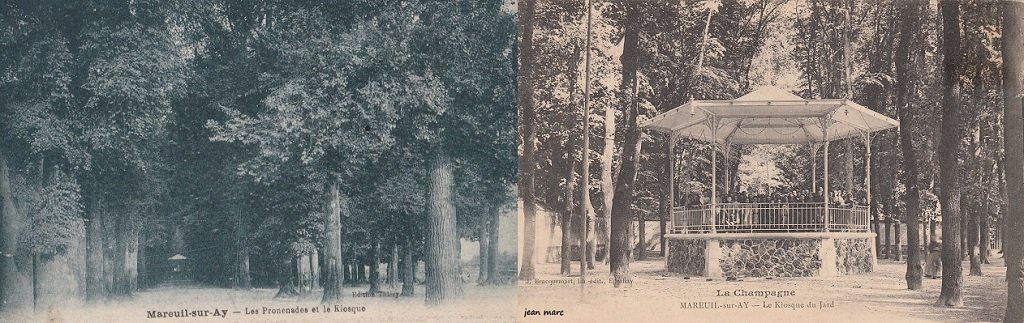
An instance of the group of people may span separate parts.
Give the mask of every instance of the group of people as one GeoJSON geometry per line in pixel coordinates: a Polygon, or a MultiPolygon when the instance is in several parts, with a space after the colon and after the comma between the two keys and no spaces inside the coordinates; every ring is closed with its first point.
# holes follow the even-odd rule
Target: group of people
{"type": "MultiPolygon", "coordinates": [[[[731,230],[748,231],[776,231],[780,230],[793,231],[815,231],[820,229],[824,222],[825,212],[820,203],[825,203],[823,187],[816,190],[796,190],[785,192],[776,191],[769,194],[750,194],[743,192],[722,195],[718,200],[718,212],[715,218],[719,231],[727,232],[731,230]]],[[[846,214],[848,208],[857,205],[864,205],[863,200],[851,197],[845,190],[830,191],[828,202],[831,207],[836,208],[829,213],[834,221],[842,220],[843,223],[847,223],[851,214],[846,214]]],[[[701,223],[707,223],[711,210],[707,207],[712,201],[705,195],[691,195],[687,200],[685,206],[691,209],[704,209],[701,223]]]]}
{"type": "MultiPolygon", "coordinates": [[[[757,194],[742,192],[718,195],[718,204],[729,203],[747,203],[770,204],[813,203],[820,203],[824,202],[825,190],[819,186],[816,191],[806,190],[796,190],[785,192],[776,191],[768,194],[757,194]]],[[[830,206],[835,207],[846,207],[854,205],[864,205],[862,198],[854,198],[847,192],[842,189],[831,191],[829,201],[830,206]]],[[[692,194],[686,201],[685,207],[693,207],[712,204],[709,196],[702,194],[692,194]]]]}

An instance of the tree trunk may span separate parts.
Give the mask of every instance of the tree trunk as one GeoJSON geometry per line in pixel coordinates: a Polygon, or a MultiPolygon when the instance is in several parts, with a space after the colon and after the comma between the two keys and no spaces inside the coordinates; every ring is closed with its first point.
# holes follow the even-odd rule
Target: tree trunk
{"type": "Polygon", "coordinates": [[[566,179],[565,206],[561,219],[561,236],[560,259],[560,273],[563,275],[571,275],[571,255],[572,233],[572,220],[575,208],[574,197],[576,193],[576,175],[575,177],[576,161],[574,158],[568,157],[572,160],[569,163],[569,173],[566,179]]]}
{"type": "Polygon", "coordinates": [[[367,275],[367,267],[363,262],[359,261],[356,266],[357,282],[359,284],[366,283],[369,281],[367,275]]]}
{"type": "MultiPolygon", "coordinates": [[[[619,287],[622,283],[630,281],[631,277],[629,266],[631,249],[630,244],[629,230],[632,220],[632,208],[634,185],[636,179],[642,138],[638,122],[640,109],[633,95],[624,95],[622,103],[625,108],[624,141],[618,178],[615,184],[615,192],[611,222],[611,239],[609,247],[610,269],[614,286],[619,287]]],[[[625,18],[623,22],[624,39],[623,52],[620,58],[622,65],[622,79],[620,87],[623,93],[629,93],[637,77],[639,50],[640,24],[640,3],[630,2],[624,2],[625,18]]]]}
{"type": "MultiPolygon", "coordinates": [[[[353,283],[354,279],[353,269],[353,265],[350,263],[343,266],[342,265],[343,271],[343,283],[353,283]]],[[[325,266],[327,265],[325,262],[325,266]]]]}
{"type": "Polygon", "coordinates": [[[416,262],[413,256],[413,239],[407,236],[405,241],[403,267],[403,277],[401,296],[406,297],[410,297],[415,295],[415,272],[416,262]]]}
{"type": "MultiPolygon", "coordinates": [[[[999,213],[997,218],[996,229],[997,227],[996,244],[997,248],[1001,251],[1000,253],[1005,254],[1004,242],[1004,238],[1007,227],[1006,226],[1009,215],[1009,206],[1008,189],[1006,181],[1007,177],[1006,169],[1006,153],[1004,153],[1004,157],[997,160],[996,162],[996,166],[998,170],[996,173],[1000,198],[999,213]]],[[[1008,129],[1009,129],[1009,126],[1004,126],[1008,129]]],[[[1024,74],[1024,72],[1019,73],[1024,74]]]]}
{"type": "MultiPolygon", "coordinates": [[[[311,280],[311,289],[318,289],[321,285],[320,281],[321,277],[321,272],[319,256],[319,250],[316,248],[314,248],[311,253],[309,261],[310,262],[311,280]]],[[[248,268],[246,268],[246,273],[248,273],[248,268]]],[[[245,267],[248,267],[247,263],[245,267]]]]}
{"type": "MultiPolygon", "coordinates": [[[[982,212],[978,208],[978,200],[973,198],[967,216],[969,217],[967,227],[967,247],[969,251],[970,266],[969,275],[976,276],[982,276],[981,264],[979,256],[979,238],[980,240],[979,223],[978,218],[982,212]]],[[[972,196],[976,196],[974,193],[972,196]]]]}
{"type": "Polygon", "coordinates": [[[0,245],[0,292],[0,312],[9,312],[20,307],[22,302],[18,299],[25,294],[18,282],[18,269],[15,261],[18,248],[17,244],[20,218],[15,204],[13,188],[10,179],[9,167],[5,155],[0,150],[0,208],[0,245]]]}
{"type": "Polygon", "coordinates": [[[126,276],[128,292],[128,295],[134,295],[138,290],[138,265],[139,261],[138,257],[138,253],[140,241],[141,223],[135,222],[133,221],[131,233],[128,237],[125,263],[126,269],[126,276]]]}
{"type": "Polygon", "coordinates": [[[461,237],[456,228],[455,241],[456,241],[455,246],[456,253],[458,261],[456,261],[457,267],[457,276],[460,284],[458,285],[461,287],[463,283],[469,282],[465,278],[467,274],[464,271],[463,265],[461,259],[462,250],[461,237]]]}
{"type": "Polygon", "coordinates": [[[279,298],[297,296],[298,294],[295,287],[295,281],[293,257],[287,256],[283,263],[279,265],[279,280],[278,278],[279,289],[278,293],[273,298],[279,298]]]}
{"type": "Polygon", "coordinates": [[[579,237],[580,241],[580,281],[585,283],[587,270],[592,267],[592,262],[588,263],[588,251],[593,251],[587,242],[593,213],[590,198],[590,159],[589,155],[590,149],[589,144],[590,134],[589,120],[591,111],[590,107],[591,93],[590,88],[592,83],[591,79],[592,25],[592,4],[588,1],[586,5],[586,15],[587,21],[585,49],[584,99],[580,122],[581,136],[581,163],[580,172],[581,176],[580,207],[579,237]]]}
{"type": "Polygon", "coordinates": [[[105,296],[108,298],[116,293],[115,277],[115,271],[119,270],[119,265],[116,259],[120,256],[117,244],[120,241],[117,232],[118,224],[116,215],[108,213],[105,217],[102,225],[103,235],[105,237],[103,248],[108,251],[103,253],[104,270],[103,275],[103,283],[105,287],[105,296]]]}
{"type": "MultiPolygon", "coordinates": [[[[871,230],[874,234],[874,257],[878,258],[882,258],[882,222],[879,218],[879,210],[878,203],[871,201],[871,205],[868,206],[868,210],[871,214],[871,230]]],[[[871,183],[875,183],[872,180],[871,183]]]]}
{"type": "Polygon", "coordinates": [[[389,288],[393,289],[397,288],[398,278],[397,280],[398,271],[399,253],[397,239],[391,249],[391,258],[388,264],[388,280],[387,280],[389,288]]]}
{"type": "Polygon", "coordinates": [[[131,297],[137,288],[137,267],[138,225],[126,215],[117,220],[116,248],[115,252],[113,274],[113,284],[111,290],[111,295],[121,297],[131,297]]]}
{"type": "MultiPolygon", "coordinates": [[[[603,204],[601,222],[601,228],[597,234],[599,244],[604,244],[607,250],[610,235],[610,222],[614,196],[614,186],[612,172],[615,147],[615,130],[616,132],[615,110],[612,105],[608,105],[605,110],[604,146],[602,151],[601,164],[601,190],[603,194],[602,200],[603,204]]],[[[603,258],[604,262],[608,263],[607,251],[603,258]]]]}
{"type": "Polygon", "coordinates": [[[634,259],[638,257],[636,253],[637,245],[636,240],[637,242],[637,226],[633,224],[638,221],[639,215],[630,219],[630,224],[628,227],[629,247],[631,250],[631,254],[634,259]]]}
{"type": "Polygon", "coordinates": [[[637,260],[646,260],[646,252],[647,248],[646,235],[646,220],[643,213],[639,213],[637,217],[638,222],[637,231],[637,236],[636,257],[637,260]]]}
{"type": "Polygon", "coordinates": [[[596,253],[596,247],[597,235],[595,231],[597,223],[596,212],[592,206],[589,199],[587,199],[586,208],[587,206],[587,220],[585,229],[587,233],[582,237],[586,236],[586,253],[585,251],[586,259],[587,269],[595,269],[596,253]]]}
{"type": "Polygon", "coordinates": [[[366,268],[366,266],[358,257],[353,259],[353,262],[355,267],[355,271],[356,276],[355,278],[356,284],[362,284],[368,282],[366,268]]]}
{"type": "MultiPolygon", "coordinates": [[[[978,234],[980,235],[978,238],[978,259],[981,264],[988,265],[988,250],[991,244],[991,240],[992,238],[988,231],[988,214],[987,210],[991,209],[989,204],[985,208],[986,212],[978,216],[978,234]]],[[[991,202],[985,201],[986,204],[991,202]]]]}
{"type": "Polygon", "coordinates": [[[249,264],[249,252],[242,250],[236,251],[236,266],[234,284],[234,288],[246,290],[251,289],[251,280],[249,264]]]}
{"type": "Polygon", "coordinates": [[[389,259],[385,267],[385,274],[384,283],[388,284],[389,289],[390,288],[394,288],[396,285],[393,279],[395,275],[390,259],[389,259]]]}
{"type": "Polygon", "coordinates": [[[846,139],[848,140],[843,140],[844,144],[845,164],[844,162],[845,174],[845,183],[846,189],[848,196],[853,197],[853,193],[855,192],[854,175],[855,168],[854,161],[854,150],[853,139],[846,139]]]}
{"type": "Polygon", "coordinates": [[[32,308],[33,312],[38,311],[39,295],[39,268],[40,258],[39,254],[34,254],[31,256],[32,260],[32,271],[31,275],[32,279],[32,308]]]}
{"type": "Polygon", "coordinates": [[[243,227],[243,216],[239,213],[234,216],[234,240],[235,254],[233,275],[231,283],[233,288],[247,290],[251,288],[251,278],[249,270],[249,256],[248,243],[246,237],[247,230],[243,227]]]}
{"type": "MultiPolygon", "coordinates": [[[[573,153],[574,142],[572,136],[568,136],[564,157],[568,165],[565,176],[566,183],[564,201],[564,207],[563,214],[560,220],[561,230],[560,255],[560,274],[567,275],[571,274],[571,253],[573,218],[574,216],[575,204],[574,200],[577,187],[577,176],[576,169],[577,161],[573,153]]],[[[568,79],[569,98],[567,108],[571,110],[575,110],[576,102],[577,84],[579,77],[578,67],[579,63],[582,59],[579,54],[573,54],[569,65],[568,63],[566,75],[568,79]]],[[[577,44],[573,48],[573,53],[579,53],[583,52],[581,45],[577,44]]]]}
{"type": "Polygon", "coordinates": [[[339,183],[335,180],[330,183],[328,191],[328,210],[325,221],[325,237],[327,240],[324,244],[324,258],[325,272],[324,293],[321,303],[326,304],[335,304],[340,303],[342,296],[343,273],[342,254],[342,222],[341,224],[342,209],[347,201],[343,201],[340,192],[339,183]]]}
{"type": "Polygon", "coordinates": [[[894,256],[893,260],[898,262],[902,260],[902,250],[901,235],[901,231],[900,220],[895,221],[894,240],[894,256]]]}
{"type": "Polygon", "coordinates": [[[1022,117],[1022,99],[1019,94],[1024,90],[1024,20],[1024,3],[1012,1],[1004,1],[1003,6],[1002,50],[1004,66],[1003,81],[1004,111],[1004,127],[1005,162],[1004,167],[1007,195],[1014,198],[1007,199],[1006,228],[1002,233],[1007,270],[1007,306],[1003,322],[1024,323],[1024,235],[1019,234],[1024,231],[1024,201],[1019,197],[1024,196],[1024,132],[1024,117],[1022,117]]]}
{"type": "Polygon", "coordinates": [[[943,78],[943,94],[938,152],[940,180],[941,187],[939,197],[942,213],[942,288],[936,304],[948,306],[963,306],[962,292],[963,288],[962,268],[960,244],[960,190],[959,186],[960,172],[958,161],[960,156],[961,124],[960,119],[960,89],[958,67],[960,63],[960,11],[958,2],[946,1],[940,4],[942,20],[943,78]]]}
{"type": "MultiPolygon", "coordinates": [[[[877,214],[876,210],[872,216],[873,231],[876,235],[874,239],[875,249],[876,252],[875,257],[878,258],[882,258],[881,237],[882,234],[881,229],[881,222],[877,214]]],[[[878,209],[873,205],[869,208],[874,209],[878,209]]]]}
{"type": "Polygon", "coordinates": [[[490,216],[485,216],[483,220],[479,222],[478,229],[479,250],[478,257],[478,275],[477,284],[482,285],[486,283],[488,271],[487,264],[488,266],[488,256],[490,240],[489,231],[490,216]]]}
{"type": "Polygon", "coordinates": [[[429,207],[427,228],[428,236],[426,264],[427,269],[426,290],[426,297],[425,301],[427,305],[439,305],[449,303],[463,294],[460,276],[460,259],[458,247],[458,235],[456,227],[456,215],[453,203],[453,191],[452,162],[442,147],[438,147],[430,166],[431,180],[428,201],[429,207]]]}
{"type": "Polygon", "coordinates": [[[138,289],[143,290],[149,288],[151,283],[149,279],[147,264],[147,254],[145,244],[144,246],[145,239],[143,235],[144,233],[140,232],[139,243],[137,254],[138,282],[138,289]]]}
{"type": "MultiPolygon", "coordinates": [[[[984,203],[983,212],[978,216],[979,244],[979,260],[981,264],[989,264],[988,256],[991,242],[991,238],[989,230],[989,222],[988,220],[991,214],[992,206],[990,193],[991,189],[986,189],[986,196],[983,203],[984,203]]],[[[989,180],[985,181],[986,185],[994,185],[993,181],[989,180]]]]}
{"type": "Polygon", "coordinates": [[[369,282],[370,286],[368,292],[371,294],[375,294],[380,291],[380,275],[379,271],[380,263],[380,256],[381,250],[379,242],[374,242],[372,250],[372,260],[369,272],[369,282]]]}
{"type": "Polygon", "coordinates": [[[493,216],[489,222],[490,226],[489,231],[490,236],[487,255],[487,276],[488,278],[487,283],[491,285],[496,285],[501,283],[498,276],[498,267],[497,263],[499,238],[500,220],[500,207],[495,206],[492,211],[493,216]]]}
{"type": "Polygon", "coordinates": [[[969,191],[967,194],[961,193],[961,199],[959,215],[960,215],[959,231],[960,251],[960,257],[961,261],[968,259],[968,238],[967,234],[968,226],[968,220],[970,215],[970,211],[967,207],[971,201],[972,195],[969,191]]]}
{"type": "MultiPolygon", "coordinates": [[[[892,223],[893,221],[892,216],[894,216],[890,213],[891,214],[887,214],[885,222],[885,249],[886,259],[893,259],[891,237],[892,223]]],[[[887,211],[892,209],[887,207],[887,211]]]]}
{"type": "MultiPolygon", "coordinates": [[[[536,116],[534,104],[533,66],[534,62],[533,36],[535,7],[535,0],[522,0],[518,4],[520,38],[519,43],[519,60],[517,97],[521,129],[520,144],[523,148],[518,162],[519,168],[518,190],[523,203],[524,229],[523,235],[524,239],[519,280],[531,280],[535,279],[534,257],[536,234],[536,198],[534,194],[536,162],[535,158],[536,142],[536,116]]],[[[427,295],[432,295],[429,287],[427,295]]]]}
{"type": "Polygon", "coordinates": [[[297,257],[297,262],[296,267],[298,274],[298,288],[300,294],[309,294],[312,290],[312,268],[310,267],[309,254],[303,254],[297,257]]]}
{"type": "Polygon", "coordinates": [[[104,244],[103,223],[104,219],[100,203],[99,198],[91,198],[92,202],[89,209],[90,218],[87,224],[86,232],[87,230],[86,281],[86,299],[91,302],[96,302],[102,300],[106,295],[106,286],[104,283],[105,262],[104,261],[104,244]]]}
{"type": "MultiPolygon", "coordinates": [[[[989,160],[985,166],[982,182],[985,188],[983,192],[981,213],[978,216],[979,244],[979,262],[982,264],[989,264],[988,257],[989,249],[991,246],[991,238],[989,230],[989,218],[995,213],[993,210],[993,193],[997,188],[998,182],[993,180],[997,170],[995,161],[989,160]]],[[[982,136],[993,136],[994,128],[985,128],[990,130],[982,136]]]]}

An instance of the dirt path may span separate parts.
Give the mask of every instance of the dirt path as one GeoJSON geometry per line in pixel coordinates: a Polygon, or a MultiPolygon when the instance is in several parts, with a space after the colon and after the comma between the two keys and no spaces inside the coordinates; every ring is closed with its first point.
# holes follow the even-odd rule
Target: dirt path
{"type": "Polygon", "coordinates": [[[479,287],[466,284],[466,297],[458,303],[444,308],[431,308],[424,305],[421,284],[416,298],[370,297],[352,297],[351,292],[365,292],[366,287],[347,287],[342,305],[356,312],[324,313],[317,292],[302,299],[273,299],[275,289],[259,289],[244,291],[205,287],[179,287],[159,288],[141,292],[132,300],[114,301],[89,307],[66,305],[32,316],[22,316],[11,322],[112,322],[310,322],[337,321],[410,322],[438,321],[447,322],[510,322],[516,320],[527,322],[555,321],[564,322],[835,322],[957,322],[1000,321],[1005,307],[1005,270],[1000,259],[993,259],[993,264],[983,266],[983,277],[965,276],[965,308],[933,307],[940,285],[940,279],[926,279],[922,290],[906,291],[903,279],[905,264],[881,260],[876,273],[825,279],[813,278],[721,280],[709,281],[699,277],[664,276],[662,259],[631,263],[635,277],[630,285],[617,289],[607,282],[608,269],[591,271],[588,278],[599,281],[587,285],[585,301],[581,302],[581,289],[576,277],[560,277],[557,264],[543,264],[538,267],[538,279],[531,284],[520,284],[518,292],[519,304],[515,305],[516,289],[511,287],[479,287]],[[204,316],[184,319],[168,318],[147,318],[149,312],[202,311],[228,310],[225,317],[204,316]],[[790,295],[734,295],[738,292],[756,293],[772,291],[790,295]],[[297,307],[311,312],[297,314],[283,313],[297,307]],[[524,316],[527,310],[537,310],[539,315],[524,316]],[[716,309],[698,308],[713,302],[716,309]],[[834,307],[819,308],[824,303],[834,307]],[[258,314],[244,314],[251,310],[258,314]]]}
{"type": "Polygon", "coordinates": [[[385,294],[375,297],[353,297],[352,292],[367,292],[367,286],[345,287],[341,307],[331,307],[331,313],[325,313],[326,308],[320,304],[322,290],[301,298],[273,299],[277,289],[257,289],[246,291],[207,287],[176,287],[156,288],[138,293],[133,300],[114,301],[87,307],[70,305],[50,308],[49,312],[6,319],[12,322],[200,322],[208,323],[235,322],[420,322],[428,321],[453,322],[514,322],[516,291],[514,286],[491,286],[481,287],[468,283],[465,287],[466,296],[454,305],[436,308],[424,306],[423,285],[417,285],[417,296],[410,298],[396,298],[390,295],[401,291],[384,288],[385,294]],[[150,317],[150,311],[161,312],[179,313],[184,310],[187,314],[195,311],[206,316],[182,318],[150,317]],[[221,317],[216,315],[218,310],[225,310],[226,316],[221,317]],[[293,311],[305,313],[289,313],[293,311]]]}
{"type": "MultiPolygon", "coordinates": [[[[878,270],[874,273],[828,279],[808,278],[745,279],[741,281],[708,281],[701,277],[666,276],[662,274],[664,264],[662,259],[631,263],[634,276],[631,286],[616,289],[608,282],[608,265],[598,266],[598,270],[588,272],[588,278],[603,280],[588,285],[585,292],[576,284],[569,284],[558,273],[558,264],[543,264],[538,267],[538,280],[531,284],[520,284],[520,320],[528,322],[539,321],[608,322],[846,322],[1000,322],[1006,305],[1005,269],[1002,259],[992,259],[992,264],[983,266],[984,277],[965,276],[965,306],[961,308],[934,307],[941,283],[939,279],[925,279],[923,289],[915,291],[907,290],[904,282],[905,264],[880,259],[878,270]],[[735,295],[760,291],[782,292],[783,296],[763,296],[735,295]],[[543,315],[545,310],[563,310],[563,316],[543,315]],[[540,311],[540,315],[524,316],[526,309],[540,311]],[[716,309],[700,308],[712,306],[716,309]]],[[[570,281],[578,280],[578,263],[574,263],[573,271],[577,273],[570,281]]],[[[965,262],[965,274],[969,265],[965,262]]]]}

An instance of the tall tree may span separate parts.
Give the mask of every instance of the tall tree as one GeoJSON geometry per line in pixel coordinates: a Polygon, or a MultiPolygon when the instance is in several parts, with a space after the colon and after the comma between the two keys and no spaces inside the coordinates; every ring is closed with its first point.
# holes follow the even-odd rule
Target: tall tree
{"type": "MultiPolygon", "coordinates": [[[[604,116],[604,135],[602,152],[601,157],[601,190],[603,194],[601,200],[603,203],[602,207],[601,224],[597,240],[601,245],[603,243],[607,249],[610,236],[610,221],[612,216],[612,212],[614,196],[614,185],[613,176],[614,158],[616,147],[615,143],[616,123],[616,110],[612,104],[605,107],[604,116]]],[[[607,263],[609,258],[606,254],[603,260],[607,263]]]]}
{"type": "Polygon", "coordinates": [[[522,199],[524,219],[522,261],[519,273],[519,280],[529,281],[535,279],[534,258],[536,235],[536,198],[534,194],[536,163],[535,159],[536,143],[536,117],[534,105],[533,77],[534,57],[533,41],[534,27],[534,18],[536,10],[536,1],[532,0],[518,1],[519,27],[518,48],[518,70],[517,105],[519,112],[520,133],[519,138],[521,152],[519,156],[518,182],[520,198],[522,199]]]}
{"type": "Polygon", "coordinates": [[[1024,237],[1017,233],[1024,232],[1024,205],[1019,197],[1024,196],[1024,144],[1024,113],[1022,113],[1024,86],[1024,3],[1012,1],[1004,1],[1002,8],[1003,93],[1004,138],[1006,186],[1008,196],[1015,197],[1007,200],[1006,229],[1004,236],[1004,243],[1007,272],[1007,306],[1003,322],[1024,323],[1024,237]]]}
{"type": "Polygon", "coordinates": [[[916,153],[914,145],[915,114],[912,109],[918,80],[914,76],[914,70],[911,65],[921,57],[923,42],[918,38],[923,32],[921,20],[925,8],[924,3],[915,2],[902,7],[899,15],[901,19],[900,30],[895,59],[897,107],[899,112],[900,128],[899,144],[903,154],[902,163],[904,174],[903,178],[906,191],[904,197],[908,252],[906,278],[908,289],[916,290],[921,288],[922,280],[922,273],[920,249],[921,244],[919,232],[920,206],[920,194],[918,184],[918,174],[916,153]]]}
{"type": "Polygon", "coordinates": [[[947,306],[963,306],[963,285],[960,236],[960,175],[961,135],[960,78],[959,73],[961,49],[960,12],[959,3],[955,1],[941,1],[940,6],[942,19],[941,30],[941,43],[943,58],[943,93],[938,153],[940,173],[940,201],[942,212],[942,285],[940,294],[936,304],[947,306]]]}
{"type": "MultiPolygon", "coordinates": [[[[432,205],[428,208],[429,223],[445,224],[472,223],[476,221],[456,221],[454,209],[454,205],[443,205],[452,201],[445,198],[445,187],[451,180],[446,169],[462,164],[473,165],[483,169],[477,171],[481,176],[495,181],[509,183],[515,174],[515,75],[515,20],[499,0],[481,2],[464,0],[452,4],[461,14],[451,16],[451,10],[427,5],[422,16],[425,26],[415,34],[416,56],[423,65],[414,65],[414,70],[428,75],[435,73],[440,86],[431,98],[438,98],[440,104],[408,119],[425,162],[432,171],[431,182],[432,205]]],[[[462,270],[441,268],[447,263],[458,264],[459,231],[453,226],[442,231],[432,232],[428,240],[448,243],[427,243],[427,264],[436,263],[442,274],[456,275],[462,270]],[[455,253],[454,260],[435,258],[430,255],[448,256],[455,253]],[[452,236],[436,237],[432,234],[444,232],[452,236]],[[447,251],[437,249],[454,248],[447,251]]],[[[427,284],[427,304],[444,304],[461,296],[461,289],[431,291],[432,287],[451,288],[462,282],[459,276],[442,277],[455,283],[427,284]]],[[[486,211],[474,215],[486,217],[486,211]]]]}
{"type": "MultiPolygon", "coordinates": [[[[536,170],[534,193],[538,207],[560,211],[558,222],[562,232],[561,260],[564,264],[563,275],[571,272],[570,260],[572,247],[577,244],[579,236],[575,218],[580,207],[577,188],[581,186],[579,173],[582,156],[579,147],[581,143],[581,81],[586,68],[583,63],[585,54],[598,55],[599,51],[584,51],[586,2],[578,1],[553,2],[549,1],[538,3],[534,20],[534,62],[545,62],[544,69],[532,68],[537,128],[536,170]]],[[[591,64],[592,71],[597,64],[591,64]]]]}
{"type": "Polygon", "coordinates": [[[327,234],[324,257],[327,277],[323,302],[332,304],[340,299],[342,274],[341,220],[349,194],[362,185],[358,182],[360,171],[365,169],[394,141],[389,122],[396,120],[399,112],[422,101],[423,106],[431,106],[430,98],[435,90],[427,80],[410,77],[407,72],[410,61],[407,46],[414,26],[404,23],[413,13],[412,9],[395,10],[381,16],[379,25],[362,25],[347,29],[345,24],[335,24],[321,8],[311,7],[270,18],[290,22],[264,35],[267,41],[276,44],[270,50],[273,55],[294,54],[296,59],[275,61],[271,67],[274,72],[265,75],[269,88],[266,97],[257,101],[258,111],[241,111],[228,107],[222,108],[228,119],[224,123],[210,121],[209,126],[214,132],[213,140],[234,141],[257,147],[258,154],[244,161],[238,170],[258,181],[274,181],[286,172],[297,171],[321,186],[317,191],[329,200],[322,224],[327,234]],[[310,42],[324,44],[345,44],[349,46],[327,46],[330,50],[310,51],[310,42]],[[306,30],[330,30],[330,33],[310,34],[306,30]],[[390,56],[376,54],[385,47],[390,56]],[[389,70],[393,73],[370,73],[374,70],[389,70]]]}
{"type": "MultiPolygon", "coordinates": [[[[620,104],[624,112],[623,146],[618,178],[615,184],[611,223],[611,239],[609,245],[610,268],[613,278],[613,286],[618,287],[630,278],[629,264],[632,250],[629,229],[632,225],[634,188],[639,164],[642,133],[639,125],[641,110],[641,106],[633,95],[622,95],[620,104]]],[[[620,59],[622,66],[620,93],[631,93],[637,78],[639,67],[639,53],[641,4],[633,2],[622,3],[624,14],[623,23],[623,53],[620,59]]]]}
{"type": "MultiPolygon", "coordinates": [[[[572,221],[575,208],[574,197],[577,193],[576,185],[577,179],[575,168],[575,159],[573,158],[569,163],[570,170],[569,175],[565,180],[565,189],[564,196],[565,206],[560,219],[561,230],[560,263],[560,273],[563,275],[570,275],[572,271],[571,266],[572,234],[572,221]]],[[[565,155],[569,156],[571,155],[568,151],[565,155]]]]}
{"type": "Polygon", "coordinates": [[[595,225],[593,207],[591,203],[590,176],[590,139],[591,131],[590,122],[592,93],[591,89],[592,83],[592,76],[591,72],[592,62],[593,6],[591,0],[586,1],[587,18],[586,37],[584,49],[584,95],[580,122],[581,142],[580,149],[581,161],[580,173],[581,181],[578,232],[580,251],[580,276],[582,281],[586,281],[586,270],[595,268],[593,264],[595,249],[592,232],[595,225]]]}

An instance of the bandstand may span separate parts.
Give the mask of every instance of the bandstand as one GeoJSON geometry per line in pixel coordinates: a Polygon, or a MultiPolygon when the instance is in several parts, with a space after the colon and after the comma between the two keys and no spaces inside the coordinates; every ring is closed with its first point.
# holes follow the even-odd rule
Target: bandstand
{"type": "Polygon", "coordinates": [[[898,127],[898,122],[849,100],[841,99],[804,99],[787,91],[772,87],[764,87],[734,100],[695,100],[642,122],[644,128],[670,135],[669,151],[671,184],[669,190],[670,228],[666,234],[666,271],[680,274],[713,277],[773,277],[830,276],[873,271],[876,264],[874,241],[876,234],[869,231],[870,216],[867,205],[871,203],[870,189],[865,189],[864,205],[829,203],[828,158],[829,142],[840,139],[861,138],[866,148],[865,187],[870,187],[871,133],[898,127]],[[809,144],[813,162],[817,162],[817,150],[824,149],[824,166],[823,187],[817,188],[817,174],[812,174],[814,190],[822,192],[816,200],[760,203],[721,202],[717,180],[717,155],[722,152],[726,157],[734,146],[748,144],[809,144]],[[675,206],[675,145],[681,137],[712,143],[712,173],[710,199],[691,205],[675,206]]]}

